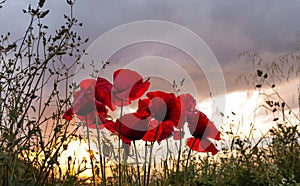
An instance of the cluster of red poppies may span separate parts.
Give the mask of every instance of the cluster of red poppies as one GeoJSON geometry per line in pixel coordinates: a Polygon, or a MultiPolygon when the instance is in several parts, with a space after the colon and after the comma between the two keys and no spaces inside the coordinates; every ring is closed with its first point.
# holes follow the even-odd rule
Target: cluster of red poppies
{"type": "Polygon", "coordinates": [[[129,144],[134,140],[141,140],[151,142],[160,142],[174,135],[174,139],[180,136],[178,131],[183,131],[183,126],[187,123],[190,132],[193,137],[187,139],[187,145],[194,150],[200,152],[211,152],[215,155],[218,151],[214,145],[208,138],[220,140],[220,133],[211,121],[200,111],[196,109],[196,100],[189,94],[183,94],[176,96],[172,93],[168,93],[160,91],[146,92],[150,85],[149,78],[144,81],[143,77],[135,71],[127,69],[119,69],[113,73],[113,84],[101,77],[94,79],[87,79],[80,82],[80,90],[75,92],[73,106],[65,112],[63,118],[70,121],[75,114],[90,128],[96,128],[98,122],[99,129],[105,128],[113,133],[118,134],[123,142],[129,144]],[[122,107],[130,105],[132,101],[138,100],[138,107],[136,112],[123,115],[114,122],[108,115],[108,109],[113,111],[118,107],[122,107]],[[146,98],[138,99],[141,97],[146,93],[146,98]]]}

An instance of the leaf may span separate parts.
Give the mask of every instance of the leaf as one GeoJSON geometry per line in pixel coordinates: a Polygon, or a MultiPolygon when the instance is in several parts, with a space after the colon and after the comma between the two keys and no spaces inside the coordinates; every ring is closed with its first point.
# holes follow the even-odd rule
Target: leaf
{"type": "Polygon", "coordinates": [[[257,74],[260,78],[262,76],[263,72],[261,70],[257,70],[257,74]]]}
{"type": "Polygon", "coordinates": [[[49,10],[45,10],[47,11],[42,12],[39,17],[42,18],[44,18],[49,12],[49,10]]]}
{"type": "Polygon", "coordinates": [[[180,84],[182,87],[185,80],[185,78],[183,78],[180,83],[180,84]]]}
{"type": "Polygon", "coordinates": [[[45,0],[40,0],[38,3],[39,7],[43,8],[42,7],[44,6],[45,0]]]}
{"type": "Polygon", "coordinates": [[[30,98],[33,99],[37,98],[39,96],[37,96],[33,94],[33,96],[32,94],[30,98]]]}

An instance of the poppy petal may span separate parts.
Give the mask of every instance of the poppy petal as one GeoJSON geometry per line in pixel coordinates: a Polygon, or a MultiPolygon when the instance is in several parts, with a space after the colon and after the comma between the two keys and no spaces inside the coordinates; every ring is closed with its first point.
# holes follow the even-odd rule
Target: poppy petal
{"type": "Polygon", "coordinates": [[[63,119],[68,120],[68,121],[72,120],[72,119],[74,115],[73,107],[69,108],[63,115],[63,119]]]}
{"type": "Polygon", "coordinates": [[[115,71],[113,75],[113,85],[116,90],[120,92],[122,92],[125,90],[132,89],[133,86],[138,82],[143,80],[142,76],[135,71],[128,69],[119,69],[115,71]]]}
{"type": "Polygon", "coordinates": [[[131,103],[129,102],[137,99],[143,95],[148,89],[150,85],[148,81],[149,79],[144,82],[143,81],[143,77],[135,71],[127,69],[119,69],[114,72],[113,77],[113,91],[112,89],[113,94],[116,98],[121,100],[126,101],[126,105],[131,103]]]}
{"type": "Polygon", "coordinates": [[[116,97],[117,96],[112,96],[111,98],[112,100],[111,101],[113,106],[121,107],[122,106],[127,106],[131,104],[131,102],[127,100],[123,100],[116,97]]]}
{"type": "Polygon", "coordinates": [[[87,88],[89,89],[83,89],[79,91],[74,92],[74,101],[73,105],[74,111],[76,114],[84,116],[85,115],[89,114],[95,110],[95,102],[94,104],[93,98],[94,96],[92,91],[91,88],[87,88]]]}
{"type": "Polygon", "coordinates": [[[115,122],[111,121],[108,121],[110,122],[105,122],[107,123],[103,124],[106,129],[115,134],[118,134],[118,127],[117,127],[115,122]]]}
{"type": "Polygon", "coordinates": [[[113,112],[115,109],[115,108],[112,103],[111,99],[112,93],[111,94],[112,88],[112,84],[110,82],[103,78],[99,77],[97,80],[95,90],[95,96],[96,100],[104,104],[110,108],[113,112]]]}
{"type": "Polygon", "coordinates": [[[185,106],[181,101],[179,97],[178,97],[171,100],[168,109],[168,119],[172,120],[175,124],[175,127],[180,130],[183,126],[185,122],[186,118],[186,111],[185,106]]]}
{"type": "Polygon", "coordinates": [[[149,79],[144,82],[140,83],[136,83],[130,91],[130,96],[129,94],[130,100],[135,100],[141,97],[149,88],[150,84],[149,79]]]}
{"type": "Polygon", "coordinates": [[[120,136],[121,139],[123,143],[128,144],[126,145],[131,145],[131,141],[133,141],[123,136],[120,136]]]}
{"type": "Polygon", "coordinates": [[[206,130],[207,125],[209,121],[205,114],[197,110],[196,112],[191,113],[187,113],[187,117],[188,127],[190,131],[190,132],[194,137],[199,138],[201,139],[203,136],[206,130]]]}
{"type": "Polygon", "coordinates": [[[130,103],[128,104],[132,103],[130,101],[130,89],[127,89],[121,92],[116,91],[118,90],[114,90],[112,91],[115,98],[113,101],[116,106],[120,106],[117,104],[120,104],[122,99],[123,103],[124,106],[124,103],[130,103]]]}
{"type": "Polygon", "coordinates": [[[194,137],[202,139],[205,138],[211,138],[216,140],[220,140],[220,133],[219,131],[212,122],[208,119],[206,115],[200,111],[196,110],[196,112],[187,114],[188,127],[191,133],[194,137]]]}
{"type": "MultiPolygon", "coordinates": [[[[142,140],[150,142],[154,142],[155,141],[160,142],[165,139],[166,139],[171,136],[174,130],[174,126],[173,122],[170,121],[160,122],[159,126],[152,128],[146,132],[142,140]]],[[[151,122],[157,122],[157,120],[155,120],[151,122]]],[[[156,124],[152,125],[155,126],[155,125],[156,124]]]]}
{"type": "Polygon", "coordinates": [[[215,127],[214,122],[213,124],[210,120],[207,125],[207,128],[205,134],[206,138],[211,138],[217,140],[221,140],[220,135],[220,131],[215,127]]]}
{"type": "Polygon", "coordinates": [[[151,114],[149,109],[150,99],[148,98],[143,99],[141,101],[141,98],[138,102],[138,107],[137,112],[144,116],[150,116],[151,114]]]}
{"type": "Polygon", "coordinates": [[[188,138],[187,141],[187,145],[193,150],[199,152],[211,152],[213,156],[214,155],[217,154],[218,151],[213,143],[208,140],[201,140],[198,138],[188,138]]]}
{"type": "Polygon", "coordinates": [[[195,110],[196,105],[196,101],[194,97],[191,94],[187,93],[188,94],[183,94],[179,95],[179,97],[184,104],[185,104],[186,110],[186,111],[190,112],[194,112],[195,110]]]}
{"type": "Polygon", "coordinates": [[[83,89],[94,88],[96,83],[96,80],[94,79],[84,79],[86,80],[82,80],[79,85],[81,89],[83,89]]]}
{"type": "Polygon", "coordinates": [[[159,97],[163,99],[167,104],[170,100],[175,98],[175,95],[172,93],[168,93],[161,91],[154,91],[152,92],[148,92],[146,95],[147,97],[151,99],[155,97],[159,97]]]}
{"type": "Polygon", "coordinates": [[[156,120],[152,120],[151,122],[150,120],[149,126],[149,130],[147,131],[142,139],[143,141],[152,142],[156,141],[157,137],[161,132],[161,128],[159,126],[159,122],[156,120]],[[156,133],[156,137],[155,135],[156,133]]]}
{"type": "MultiPolygon", "coordinates": [[[[130,131],[125,131],[129,133],[132,131],[136,131],[145,132],[148,130],[148,119],[145,117],[144,117],[138,113],[128,113],[130,114],[126,114],[122,117],[121,124],[122,122],[122,127],[126,128],[130,131]]],[[[119,120],[117,120],[117,123],[121,121],[119,120]]]]}
{"type": "Polygon", "coordinates": [[[117,120],[116,125],[119,126],[119,124],[121,124],[121,131],[121,136],[126,138],[130,140],[139,140],[143,138],[148,129],[148,121],[146,118],[142,118],[136,113],[130,113],[130,114],[123,115],[121,123],[120,122],[120,120],[117,120]]]}
{"type": "MultiPolygon", "coordinates": [[[[87,127],[86,126],[88,123],[88,127],[92,129],[97,129],[96,125],[97,125],[98,122],[98,129],[100,130],[104,128],[103,122],[108,122],[108,119],[107,121],[105,117],[105,120],[101,119],[100,114],[95,110],[94,112],[83,116],[81,115],[77,115],[77,116],[83,123],[83,127],[87,127]]],[[[101,117],[104,117],[104,114],[102,113],[103,116],[101,117]]],[[[105,116],[106,118],[106,115],[105,116]]]]}

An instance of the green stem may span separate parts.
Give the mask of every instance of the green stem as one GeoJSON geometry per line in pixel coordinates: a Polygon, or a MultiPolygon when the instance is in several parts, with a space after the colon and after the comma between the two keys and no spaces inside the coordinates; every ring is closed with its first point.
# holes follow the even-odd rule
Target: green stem
{"type": "Polygon", "coordinates": [[[187,169],[190,157],[192,149],[195,144],[196,140],[196,139],[195,137],[191,147],[190,148],[188,154],[185,168],[184,175],[184,185],[186,185],[187,181],[187,169]]]}
{"type": "Polygon", "coordinates": [[[167,149],[166,160],[164,162],[164,176],[166,180],[167,178],[167,177],[169,174],[169,168],[168,161],[170,150],[169,152],[170,146],[169,145],[169,141],[170,140],[166,139],[167,149]]]}
{"type": "Polygon", "coordinates": [[[123,111],[123,100],[121,100],[121,107],[119,123],[118,130],[118,165],[119,181],[119,186],[123,185],[122,184],[122,180],[121,182],[122,179],[121,168],[121,126],[123,111]]]}
{"type": "Polygon", "coordinates": [[[140,174],[139,164],[137,150],[135,140],[133,140],[134,148],[135,150],[136,160],[138,175],[138,184],[141,185],[140,174]]]}
{"type": "Polygon", "coordinates": [[[168,160],[169,156],[169,142],[167,137],[166,141],[167,147],[166,160],[168,160]]]}
{"type": "Polygon", "coordinates": [[[176,184],[175,185],[179,184],[178,183],[178,179],[179,167],[181,154],[182,140],[182,129],[180,129],[180,141],[178,155],[176,169],[175,182],[176,184]]]}
{"type": "Polygon", "coordinates": [[[146,162],[147,158],[147,142],[145,142],[145,157],[144,168],[144,172],[143,185],[145,186],[146,184],[146,173],[147,175],[146,169],[147,171],[146,166],[146,164],[147,160],[146,162]]]}
{"type": "Polygon", "coordinates": [[[155,133],[154,137],[154,141],[152,142],[151,143],[150,153],[149,158],[148,172],[147,179],[147,186],[149,185],[150,178],[151,168],[152,155],[154,143],[156,139],[156,138],[160,125],[158,125],[158,126],[155,133]]]}

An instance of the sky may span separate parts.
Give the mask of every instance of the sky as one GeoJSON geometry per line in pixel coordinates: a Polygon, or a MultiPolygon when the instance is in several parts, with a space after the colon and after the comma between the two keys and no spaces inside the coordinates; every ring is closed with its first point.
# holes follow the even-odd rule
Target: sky
{"type": "MultiPolygon", "coordinates": [[[[93,0],[77,0],[74,6],[74,15],[85,25],[77,31],[82,35],[91,39],[89,44],[106,32],[120,25],[136,21],[151,20],[158,20],[172,22],[183,26],[189,29],[203,39],[212,51],[220,64],[224,67],[237,61],[240,53],[247,51],[264,53],[277,54],[296,51],[299,47],[300,37],[300,25],[298,21],[300,16],[300,2],[296,0],[285,1],[277,0],[270,1],[252,0],[241,1],[237,0],[219,1],[214,0],[210,1],[196,0],[183,1],[177,0],[153,0],[149,1],[145,0],[105,0],[101,1],[93,0]]],[[[4,33],[8,31],[12,33],[13,38],[19,38],[22,34],[28,23],[28,17],[22,15],[22,9],[26,9],[29,3],[35,4],[36,1],[30,0],[26,1],[8,0],[4,6],[0,11],[0,23],[1,21],[0,33],[4,33]]],[[[45,21],[53,28],[57,28],[63,21],[63,14],[68,13],[69,9],[65,1],[61,0],[46,1],[45,8],[49,8],[50,12],[45,21]]]]}
{"type": "MultiPolygon", "coordinates": [[[[87,48],[94,43],[106,33],[122,25],[138,21],[153,20],[169,22],[183,27],[201,38],[214,55],[223,73],[227,94],[248,89],[243,82],[235,83],[240,74],[251,72],[255,72],[257,67],[252,66],[251,60],[242,60],[238,55],[244,52],[258,53],[264,56],[269,60],[288,52],[298,52],[300,44],[300,1],[296,0],[283,1],[279,0],[268,1],[264,0],[229,0],[225,1],[209,0],[189,0],[185,1],[177,0],[124,0],[120,1],[114,0],[77,0],[74,6],[74,15],[84,26],[77,29],[80,35],[90,38],[87,48]]],[[[178,64],[189,74],[200,91],[199,99],[203,100],[209,97],[211,85],[207,75],[214,71],[195,71],[192,60],[179,48],[157,43],[145,42],[127,46],[116,52],[110,59],[112,65],[144,59],[150,56],[150,60],[157,59],[152,56],[158,56],[165,61],[170,60],[178,64]],[[183,68],[186,63],[189,67],[183,68]]],[[[12,39],[20,38],[28,23],[29,18],[23,15],[22,9],[26,9],[29,3],[36,4],[33,0],[22,1],[14,0],[7,0],[0,12],[0,33],[11,32],[12,39]]],[[[63,15],[68,13],[69,9],[65,1],[59,0],[47,0],[44,9],[51,9],[49,14],[44,21],[54,29],[63,23],[63,15]]],[[[296,93],[300,78],[296,78],[292,87],[296,93]]],[[[292,100],[292,95],[284,89],[281,93],[292,100]]],[[[154,71],[158,70],[157,66],[148,69],[154,71]]],[[[188,82],[185,89],[190,90],[188,82]]],[[[111,43],[105,43],[107,47],[111,43]]],[[[170,70],[167,74],[172,74],[170,70]]]]}

